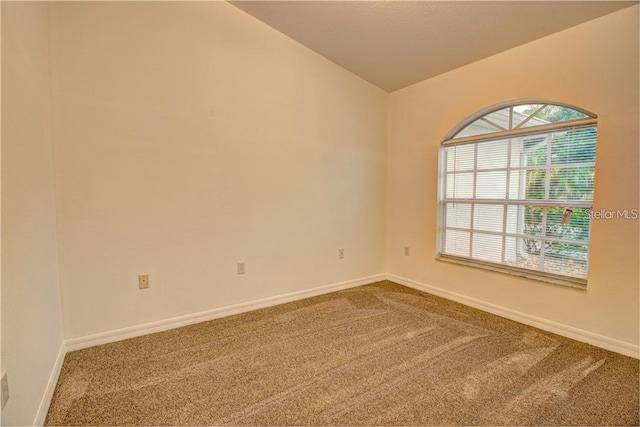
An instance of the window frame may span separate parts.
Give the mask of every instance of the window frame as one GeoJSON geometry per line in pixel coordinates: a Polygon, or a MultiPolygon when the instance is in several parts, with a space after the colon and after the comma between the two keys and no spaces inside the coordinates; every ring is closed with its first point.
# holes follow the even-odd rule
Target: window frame
{"type": "MultiPolygon", "coordinates": [[[[547,134],[568,129],[597,128],[598,116],[592,112],[576,106],[553,100],[537,98],[528,98],[503,102],[482,109],[468,116],[451,129],[440,142],[438,157],[438,190],[436,259],[453,263],[571,287],[586,290],[588,275],[585,279],[486,261],[474,259],[472,252],[466,257],[443,253],[447,227],[446,223],[447,205],[453,202],[444,198],[446,191],[446,175],[448,171],[444,152],[447,147],[470,144],[485,142],[539,134],[547,134]],[[476,135],[455,137],[471,124],[495,112],[509,108],[512,115],[513,108],[524,105],[538,105],[564,107],[581,113],[586,117],[527,127],[523,127],[522,122],[514,129],[506,129],[476,135]]],[[[465,199],[454,199],[458,202],[470,204],[472,211],[475,204],[496,204],[502,206],[516,205],[550,207],[554,205],[561,207],[576,207],[593,209],[593,198],[587,201],[579,200],[563,200],[555,202],[548,200],[539,201],[535,200],[485,199],[474,197],[465,199]]],[[[474,190],[476,187],[477,159],[474,159],[474,190]]],[[[503,237],[502,252],[505,250],[505,237],[507,233],[503,230],[499,235],[503,237]]],[[[591,232],[586,243],[589,255],[591,248],[591,232]]],[[[528,121],[545,107],[542,107],[523,122],[528,121]]],[[[471,223],[467,232],[472,233],[475,225],[471,223]]],[[[545,170],[552,168],[551,164],[545,164],[545,170]]],[[[509,120],[510,126],[513,121],[510,115],[509,120]]],[[[587,276],[588,274],[588,256],[587,258],[587,276]]],[[[477,147],[474,151],[477,158],[477,147]]],[[[595,157],[592,164],[595,166],[595,157]]]]}

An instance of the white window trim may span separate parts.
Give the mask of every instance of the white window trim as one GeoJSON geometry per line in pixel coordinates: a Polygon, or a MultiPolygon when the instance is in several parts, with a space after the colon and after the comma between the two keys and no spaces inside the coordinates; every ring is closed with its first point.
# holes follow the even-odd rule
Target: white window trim
{"type": "MultiPolygon", "coordinates": [[[[572,128],[576,129],[597,126],[597,115],[579,107],[552,100],[536,98],[530,98],[499,103],[476,112],[463,120],[446,134],[439,144],[438,179],[438,203],[436,260],[487,270],[583,290],[587,289],[587,279],[577,278],[483,261],[476,259],[442,253],[442,249],[444,233],[443,219],[446,215],[445,211],[447,203],[469,203],[473,207],[474,203],[506,205],[504,204],[548,207],[555,206],[562,207],[566,206],[591,208],[594,201],[569,200],[556,202],[550,201],[541,202],[534,200],[475,199],[476,186],[474,185],[473,198],[467,199],[444,199],[446,180],[442,178],[446,173],[446,168],[443,163],[443,148],[452,145],[474,144],[490,140],[511,138],[521,135],[532,135],[542,133],[549,133],[559,129],[572,128]],[[454,138],[458,133],[475,121],[487,115],[500,110],[526,104],[539,104],[566,107],[580,112],[588,116],[584,118],[553,123],[531,127],[521,127],[490,133],[454,138]]],[[[508,170],[517,170],[540,169],[540,167],[512,167],[508,165],[508,170]]],[[[471,208],[471,227],[463,231],[473,231],[473,209],[471,208]]],[[[474,156],[474,178],[477,171],[475,163],[477,159],[477,152],[474,156]]],[[[561,241],[558,239],[546,238],[547,241],[561,241]]],[[[504,229],[502,233],[495,233],[505,236],[504,229]]],[[[544,250],[540,255],[544,258],[544,250]]],[[[546,165],[547,170],[552,166],[546,165]]]]}
{"type": "Polygon", "coordinates": [[[587,280],[575,278],[575,279],[565,276],[555,275],[551,273],[539,272],[532,270],[522,269],[490,263],[486,263],[482,261],[473,259],[437,253],[439,254],[434,258],[437,260],[470,267],[501,273],[553,284],[565,286],[582,290],[587,290],[587,280]]]}
{"type": "MultiPolygon", "coordinates": [[[[467,126],[479,118],[503,109],[520,105],[531,104],[540,104],[551,105],[569,108],[585,114],[588,118],[597,119],[597,115],[585,109],[561,102],[553,100],[540,98],[525,98],[499,103],[482,109],[473,113],[462,120],[445,135],[441,141],[441,144],[446,144],[446,142],[455,138],[455,135],[467,126]]],[[[565,121],[564,124],[569,123],[569,121],[565,121]]]]}

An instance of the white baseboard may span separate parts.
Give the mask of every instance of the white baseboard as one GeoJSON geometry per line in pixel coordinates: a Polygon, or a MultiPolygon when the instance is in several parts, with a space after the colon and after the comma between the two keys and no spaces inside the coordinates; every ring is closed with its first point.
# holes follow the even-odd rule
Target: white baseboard
{"type": "Polygon", "coordinates": [[[55,363],[35,417],[33,425],[43,425],[45,421],[66,353],[72,351],[166,330],[285,303],[368,284],[383,280],[387,280],[447,299],[509,319],[628,356],[640,359],[640,346],[618,340],[514,310],[413,280],[391,274],[379,274],[361,278],[294,292],[205,311],[87,336],[68,340],[61,345],[55,363]]]}
{"type": "Polygon", "coordinates": [[[67,351],[72,351],[140,336],[163,331],[241,313],[328,293],[372,283],[386,279],[386,274],[380,274],[337,283],[289,293],[205,311],[162,320],[82,337],[71,339],[65,341],[67,351]]]}
{"type": "Polygon", "coordinates": [[[47,386],[43,395],[33,423],[34,426],[40,426],[44,425],[51,401],[56,387],[63,363],[67,351],[64,342],[62,342],[57,355],[56,360],[48,381],[47,386]]]}
{"type": "Polygon", "coordinates": [[[419,282],[392,274],[387,274],[386,279],[390,281],[450,300],[521,323],[576,340],[635,358],[640,358],[640,346],[615,339],[542,318],[497,305],[430,285],[419,282]]]}

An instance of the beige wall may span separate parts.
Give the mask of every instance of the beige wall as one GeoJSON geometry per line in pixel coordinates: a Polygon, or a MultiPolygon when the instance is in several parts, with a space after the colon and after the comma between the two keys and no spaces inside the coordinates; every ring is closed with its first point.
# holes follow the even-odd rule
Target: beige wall
{"type": "Polygon", "coordinates": [[[46,23],[47,19],[47,6],[42,3],[21,3],[1,2],[2,23],[2,151],[1,155],[2,217],[1,277],[2,283],[1,314],[1,369],[8,372],[10,398],[2,413],[2,425],[31,425],[36,419],[41,403],[63,342],[58,278],[53,181],[46,23]]]}
{"type": "Polygon", "coordinates": [[[638,344],[639,295],[638,290],[638,220],[594,220],[592,227],[592,243],[588,290],[582,291],[436,261],[436,227],[439,142],[448,131],[464,118],[482,108],[504,101],[522,98],[548,98],[583,107],[599,115],[594,209],[638,208],[639,105],[638,94],[638,7],[634,6],[392,93],[389,100],[388,215],[388,273],[505,308],[632,344],[638,344]],[[411,257],[403,256],[403,246],[412,246],[411,257]]]}
{"type": "Polygon", "coordinates": [[[385,270],[385,236],[386,118],[387,94],[225,2],[108,2],[102,3],[56,3],[52,8],[50,36],[60,263],[65,339],[70,339],[381,273],[385,270]],[[137,289],[137,274],[150,273],[151,288],[143,291],[137,289]],[[236,275],[236,261],[246,260],[246,275],[236,275]],[[337,248],[345,248],[345,259],[337,260],[337,248]]]}
{"type": "Polygon", "coordinates": [[[600,115],[595,209],[638,208],[638,7],[630,8],[476,63],[388,95],[226,3],[27,3],[2,3],[2,368],[9,372],[11,398],[1,417],[4,425],[29,425],[46,411],[47,381],[54,372],[63,340],[103,332],[386,272],[519,312],[633,344],[638,344],[638,221],[604,220],[594,221],[589,286],[586,292],[435,261],[438,142],[458,121],[481,108],[510,99],[533,97],[551,98],[583,107],[600,115]],[[137,290],[137,274],[151,274],[151,289],[137,290]],[[235,275],[236,261],[247,261],[247,275],[235,275]],[[347,252],[344,261],[336,258],[340,246],[347,252]],[[403,256],[403,246],[412,246],[411,257],[403,256]]]}

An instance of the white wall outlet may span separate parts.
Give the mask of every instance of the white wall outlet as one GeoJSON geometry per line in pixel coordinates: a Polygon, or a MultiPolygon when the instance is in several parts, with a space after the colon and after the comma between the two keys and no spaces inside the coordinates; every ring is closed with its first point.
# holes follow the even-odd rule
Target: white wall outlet
{"type": "Polygon", "coordinates": [[[345,254],[344,255],[344,250],[345,249],[341,248],[339,249],[338,250],[338,257],[339,259],[343,259],[345,254]]]}
{"type": "Polygon", "coordinates": [[[139,289],[144,289],[149,288],[149,275],[147,274],[143,275],[139,275],[138,278],[139,289]]]}
{"type": "Polygon", "coordinates": [[[404,255],[406,256],[410,256],[410,248],[409,246],[405,246],[404,249],[404,255]]]}
{"type": "Polygon", "coordinates": [[[7,372],[3,370],[1,378],[1,407],[3,410],[6,404],[9,399],[9,388],[8,383],[7,372]]]}
{"type": "Polygon", "coordinates": [[[246,272],[245,261],[241,261],[237,262],[237,274],[245,274],[246,272]]]}

